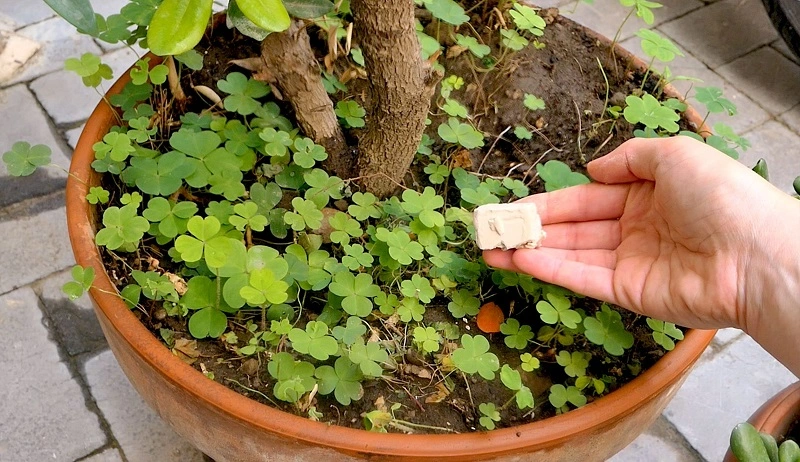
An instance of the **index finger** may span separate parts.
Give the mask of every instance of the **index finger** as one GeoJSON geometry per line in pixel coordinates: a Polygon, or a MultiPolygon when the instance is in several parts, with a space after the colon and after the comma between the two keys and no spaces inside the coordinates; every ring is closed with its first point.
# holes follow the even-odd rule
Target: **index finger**
{"type": "Polygon", "coordinates": [[[630,187],[630,184],[615,184],[611,185],[592,183],[529,196],[520,200],[520,202],[531,202],[535,203],[543,224],[616,219],[622,215],[630,187]]]}

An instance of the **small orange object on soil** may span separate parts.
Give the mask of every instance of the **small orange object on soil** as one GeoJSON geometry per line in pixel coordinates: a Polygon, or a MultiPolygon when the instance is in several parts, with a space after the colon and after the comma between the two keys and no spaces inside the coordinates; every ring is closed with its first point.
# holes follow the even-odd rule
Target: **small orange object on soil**
{"type": "Polygon", "coordinates": [[[493,333],[500,332],[500,326],[504,321],[505,317],[503,312],[497,304],[492,301],[481,306],[476,319],[477,325],[480,330],[486,333],[493,333]]]}

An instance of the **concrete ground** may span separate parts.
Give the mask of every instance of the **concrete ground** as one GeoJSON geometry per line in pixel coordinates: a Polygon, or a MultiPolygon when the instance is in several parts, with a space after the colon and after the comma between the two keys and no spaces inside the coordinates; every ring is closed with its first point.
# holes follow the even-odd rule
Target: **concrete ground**
{"type": "MultiPolygon", "coordinates": [[[[37,462],[46,460],[99,462],[200,461],[202,456],[168,428],[138,397],[123,375],[108,348],[86,298],[71,302],[59,291],[74,263],[66,233],[63,190],[66,174],[51,169],[24,180],[11,179],[0,164],[0,346],[0,461],[37,462]]],[[[725,121],[749,139],[753,147],[740,160],[751,167],[760,156],[768,159],[773,182],[787,192],[800,167],[800,67],[773,29],[759,0],[669,0],[657,11],[655,29],[678,44],[685,54],[669,66],[674,74],[702,78],[706,85],[718,85],[739,107],[739,115],[725,121]]],[[[0,53],[0,153],[17,140],[53,146],[55,162],[66,168],[82,125],[99,97],[62,69],[64,59],[87,52],[102,53],[118,74],[132,63],[133,53],[126,49],[113,49],[77,34],[41,1],[0,0],[0,43],[7,46],[0,53]]],[[[719,461],[725,451],[730,430],[769,397],[797,379],[740,331],[726,328],[718,335],[664,414],[632,444],[614,457],[613,461],[719,461]]],[[[568,0],[546,0],[567,15],[612,38],[626,11],[614,0],[599,0],[576,6],[568,0]]],[[[642,24],[634,17],[622,32],[622,45],[641,54],[635,32],[642,24]]],[[[92,0],[97,10],[106,15],[118,11],[122,0],[92,0]]],[[[677,86],[685,91],[689,82],[678,82],[677,86]]],[[[727,117],[711,117],[714,123],[727,117]]]]}

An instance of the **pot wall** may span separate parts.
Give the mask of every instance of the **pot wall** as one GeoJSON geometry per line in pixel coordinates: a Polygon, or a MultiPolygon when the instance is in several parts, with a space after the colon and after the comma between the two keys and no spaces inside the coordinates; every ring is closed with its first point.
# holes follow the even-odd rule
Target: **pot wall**
{"type": "MultiPolygon", "coordinates": [[[[94,156],[92,145],[103,137],[116,119],[106,103],[100,103],[88,121],[74,154],[67,189],[67,210],[70,238],[78,265],[95,267],[97,277],[90,294],[103,330],[114,354],[133,385],[149,405],[182,436],[218,462],[282,461],[314,461],[324,457],[334,461],[375,460],[409,461],[413,460],[446,461],[547,461],[604,460],[629,444],[658,417],[685,379],[691,367],[713,338],[715,331],[691,330],[675,349],[630,383],[584,407],[543,421],[489,432],[455,435],[415,435],[379,434],[314,422],[252,401],[211,380],[173,356],[136,318],[118,296],[104,269],[98,250],[94,243],[96,211],[85,199],[89,187],[98,183],[99,177],[89,168],[94,156]]],[[[127,74],[111,88],[109,94],[119,92],[128,81],[127,74]]],[[[691,109],[687,116],[699,128],[701,119],[691,109]]],[[[631,56],[619,48],[617,55],[631,56]]]]}

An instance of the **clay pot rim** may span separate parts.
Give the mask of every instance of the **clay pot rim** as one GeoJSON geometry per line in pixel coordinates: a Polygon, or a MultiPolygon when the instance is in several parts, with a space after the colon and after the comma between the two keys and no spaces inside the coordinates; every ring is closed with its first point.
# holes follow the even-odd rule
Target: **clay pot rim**
{"type": "Polygon", "coordinates": [[[747,421],[760,431],[768,433],[772,435],[778,439],[783,437],[797,418],[800,418],[800,380],[786,387],[763,404],[747,421]]]}
{"type": "MultiPolygon", "coordinates": [[[[700,356],[715,335],[715,330],[688,330],[684,339],[654,365],[629,383],[583,407],[545,420],[487,432],[435,435],[378,434],[367,431],[315,422],[254,401],[208,378],[176,357],[156,339],[133,314],[119,297],[104,268],[99,251],[94,242],[94,222],[95,208],[85,200],[90,185],[96,184],[99,176],[90,169],[94,156],[92,145],[104,136],[116,120],[114,112],[102,101],[92,113],[81,135],[73,156],[66,191],[68,232],[78,265],[94,267],[97,276],[89,293],[96,308],[101,311],[140,357],[176,387],[181,388],[218,411],[275,434],[319,446],[328,446],[345,452],[365,454],[431,458],[445,456],[495,456],[511,453],[522,448],[553,447],[600,427],[614,423],[680,380],[700,356]]],[[[119,92],[130,79],[126,72],[109,90],[108,94],[119,92]]],[[[617,55],[631,60],[639,66],[643,65],[640,60],[617,46],[617,55]]],[[[699,126],[700,117],[690,107],[685,116],[699,126]]],[[[599,40],[609,41],[585,28],[584,29],[599,40]]]]}

